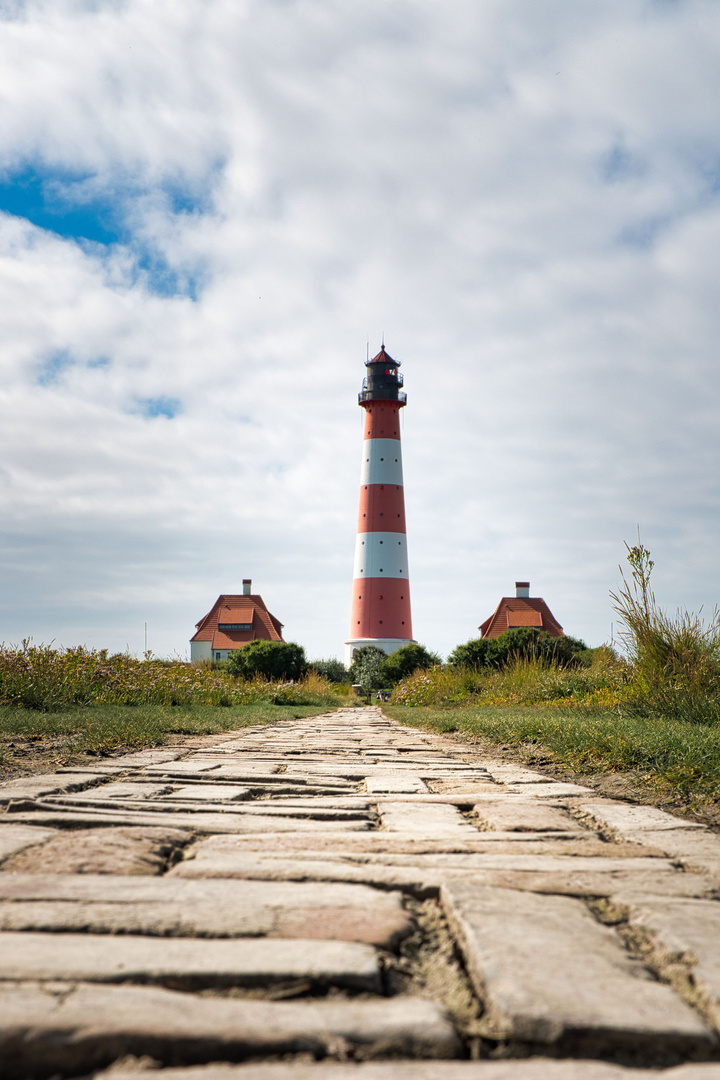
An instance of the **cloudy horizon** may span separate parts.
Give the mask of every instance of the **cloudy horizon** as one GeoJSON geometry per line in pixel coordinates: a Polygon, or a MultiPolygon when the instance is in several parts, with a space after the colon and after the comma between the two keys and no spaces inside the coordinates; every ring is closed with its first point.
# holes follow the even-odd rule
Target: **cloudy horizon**
{"type": "Polygon", "coordinates": [[[720,599],[718,544],[720,168],[720,12],[716,0],[486,1],[370,0],[358,9],[330,0],[157,0],[0,0],[0,280],[2,335],[0,398],[0,642],[37,641],[143,653],[145,622],[152,652],[186,656],[194,626],[221,592],[239,592],[245,577],[311,657],[340,656],[348,629],[362,429],[357,401],[366,357],[385,347],[401,363],[408,395],[402,430],[414,636],[443,655],[470,637],[520,578],[546,601],[566,632],[597,646],[618,631],[608,592],[617,588],[624,547],[640,534],[656,562],[653,586],[663,608],[711,611],[720,599]]]}

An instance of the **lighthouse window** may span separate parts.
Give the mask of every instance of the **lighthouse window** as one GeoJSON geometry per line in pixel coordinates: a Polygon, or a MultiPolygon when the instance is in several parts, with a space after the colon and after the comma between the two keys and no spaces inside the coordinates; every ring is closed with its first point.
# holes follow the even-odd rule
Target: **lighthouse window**
{"type": "Polygon", "coordinates": [[[380,541],[381,546],[384,542],[382,541],[380,541]]]}

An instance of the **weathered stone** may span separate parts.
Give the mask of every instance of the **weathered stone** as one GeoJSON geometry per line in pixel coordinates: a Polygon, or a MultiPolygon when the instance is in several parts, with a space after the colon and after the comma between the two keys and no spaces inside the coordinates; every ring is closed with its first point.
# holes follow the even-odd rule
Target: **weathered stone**
{"type": "Polygon", "coordinates": [[[165,1064],[235,1060],[255,1056],[309,1052],[321,1056],[330,1049],[361,1050],[365,1056],[399,1054],[422,1057],[454,1057],[460,1049],[458,1037],[443,1011],[431,1002],[415,998],[372,1001],[313,1001],[282,1003],[204,997],[157,988],[56,984],[47,988],[40,984],[0,985],[0,1047],[4,1080],[28,1080],[54,1072],[69,1075],[85,1074],[127,1054],[146,1055],[165,1064]]]}
{"type": "Polygon", "coordinates": [[[57,830],[22,824],[11,824],[1,823],[0,828],[0,860],[4,860],[20,851],[31,846],[45,843],[57,834],[57,830]]]}
{"type": "Polygon", "coordinates": [[[398,893],[381,891],[356,884],[204,880],[185,880],[174,877],[155,878],[18,874],[0,876],[0,930],[25,930],[216,937],[264,936],[356,941],[391,948],[413,929],[398,893]]]}
{"type": "Polygon", "coordinates": [[[177,828],[191,827],[195,832],[215,834],[225,833],[232,834],[317,833],[324,838],[337,832],[363,832],[369,828],[369,822],[356,819],[335,822],[331,834],[323,822],[295,816],[286,817],[247,813],[242,808],[245,804],[235,806],[227,804],[213,813],[200,808],[196,810],[188,804],[179,804],[175,807],[160,803],[122,803],[118,800],[107,801],[104,807],[96,809],[90,804],[74,810],[70,797],[39,805],[37,809],[12,815],[15,822],[53,827],[77,827],[82,824],[99,826],[108,825],[129,825],[177,828]]]}
{"type": "Polygon", "coordinates": [[[371,794],[390,793],[423,793],[428,791],[426,784],[417,775],[400,773],[376,773],[365,778],[366,791],[371,794]]]}
{"type": "Polygon", "coordinates": [[[648,831],[684,830],[686,829],[706,831],[706,827],[699,823],[680,818],[654,807],[605,800],[601,802],[593,803],[584,802],[581,807],[583,811],[591,815],[595,820],[621,835],[634,839],[648,831]]]}
{"type": "Polygon", "coordinates": [[[149,774],[176,775],[186,778],[187,774],[196,774],[201,775],[219,768],[219,761],[208,761],[200,762],[192,758],[186,758],[180,761],[174,756],[167,759],[153,762],[146,766],[146,772],[149,774]]]}
{"type": "Polygon", "coordinates": [[[448,839],[467,836],[476,838],[478,830],[465,819],[456,807],[437,803],[423,805],[418,803],[378,802],[378,811],[381,818],[383,829],[396,833],[408,833],[417,839],[432,838],[448,839]]]}
{"type": "Polygon", "coordinates": [[[662,896],[635,896],[624,898],[621,892],[615,898],[618,903],[627,903],[630,909],[630,923],[633,928],[643,930],[654,939],[657,962],[664,968],[671,968],[681,962],[691,974],[697,993],[716,1028],[720,1028],[720,904],[715,900],[685,899],[662,896]]]}
{"type": "Polygon", "coordinates": [[[578,822],[564,809],[531,799],[510,799],[493,798],[475,804],[475,813],[490,829],[505,831],[541,832],[557,830],[578,831],[578,822]]]}
{"type": "Polygon", "coordinates": [[[102,774],[65,774],[54,773],[49,774],[21,777],[0,783],[0,806],[18,800],[35,799],[52,793],[77,791],[92,784],[96,780],[106,779],[102,774]]]}
{"type": "Polygon", "coordinates": [[[248,788],[230,784],[205,784],[186,785],[175,789],[166,796],[174,801],[188,800],[193,801],[211,801],[222,802],[243,800],[249,798],[250,792],[248,788]]]}
{"type": "Polygon", "coordinates": [[[162,874],[170,861],[190,839],[191,834],[188,830],[155,828],[110,827],[101,829],[85,829],[53,834],[47,843],[24,850],[3,864],[2,870],[25,874],[109,874],[154,875],[162,874]]]}
{"type": "Polygon", "coordinates": [[[416,896],[435,896],[442,881],[466,880],[496,887],[574,896],[610,897],[625,889],[640,894],[692,897],[705,897],[711,889],[711,880],[698,874],[684,873],[667,863],[652,869],[625,869],[621,860],[612,860],[607,868],[602,860],[595,860],[596,869],[574,868],[575,859],[563,859],[560,870],[553,870],[551,857],[547,870],[541,866],[529,870],[483,866],[477,856],[378,856],[370,860],[335,857],[321,852],[307,851],[290,859],[282,854],[243,850],[204,849],[204,840],[196,848],[197,855],[181,862],[170,872],[171,876],[276,880],[360,882],[385,888],[402,888],[416,896]]]}
{"type": "Polygon", "coordinates": [[[605,827],[620,838],[656,848],[668,856],[674,857],[691,866],[698,867],[716,876],[720,876],[720,838],[703,825],[675,817],[655,808],[607,801],[600,803],[584,803],[581,808],[600,825],[605,827]]]}
{"type": "Polygon", "coordinates": [[[459,883],[444,884],[441,894],[446,913],[460,941],[472,980],[486,1003],[481,1026],[488,1037],[539,1045],[555,1045],[596,1056],[627,1048],[657,1056],[675,1052],[710,1051],[715,1038],[698,1016],[667,986],[647,980],[643,966],[631,959],[613,930],[596,922],[582,902],[565,897],[547,896],[459,883]]]}
{"type": "MultiPolygon", "coordinates": [[[[234,1066],[218,1065],[162,1070],[157,1080],[718,1080],[718,1063],[687,1065],[667,1070],[627,1068],[609,1063],[587,1060],[573,1061],[542,1058],[524,1058],[520,1060],[488,1061],[412,1061],[374,1062],[355,1064],[332,1062],[309,1063],[305,1062],[251,1064],[234,1066]]],[[[95,1080],[138,1080],[139,1072],[115,1068],[95,1076],[95,1080]]]]}
{"type": "Polygon", "coordinates": [[[506,789],[508,793],[520,794],[525,797],[548,798],[558,798],[570,796],[585,796],[593,792],[591,788],[567,782],[552,781],[547,780],[537,783],[523,782],[508,784],[506,789]]]}
{"type": "Polygon", "coordinates": [[[73,801],[85,801],[121,799],[149,799],[173,790],[169,784],[136,779],[112,781],[80,792],[73,793],[73,801]]]}
{"type": "Polygon", "coordinates": [[[261,986],[289,980],[302,980],[313,986],[341,986],[377,993],[382,989],[377,955],[371,946],[341,941],[259,939],[207,940],[64,934],[0,933],[0,981],[46,981],[139,982],[189,990],[206,987],[261,986]]]}

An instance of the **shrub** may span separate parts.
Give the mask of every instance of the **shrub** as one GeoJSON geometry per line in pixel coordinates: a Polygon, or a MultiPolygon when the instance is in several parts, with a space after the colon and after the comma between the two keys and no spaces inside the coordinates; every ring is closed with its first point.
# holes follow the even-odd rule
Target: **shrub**
{"type": "Polygon", "coordinates": [[[310,662],[309,669],[322,676],[332,683],[348,683],[350,679],[349,671],[340,660],[333,658],[321,659],[310,662]]]}
{"type": "Polygon", "coordinates": [[[457,646],[448,657],[448,665],[452,668],[478,669],[490,665],[489,655],[490,647],[495,644],[493,639],[485,638],[476,638],[457,646]]]}
{"type": "Polygon", "coordinates": [[[387,654],[379,647],[370,645],[362,647],[356,650],[353,657],[353,662],[350,669],[350,678],[353,684],[362,685],[365,691],[382,688],[384,684],[383,680],[382,669],[383,662],[387,659],[387,654]]]}
{"type": "Polygon", "coordinates": [[[418,670],[425,670],[441,663],[440,657],[435,653],[429,651],[422,645],[415,642],[411,642],[395,651],[382,662],[381,675],[385,686],[391,686],[396,684],[402,679],[418,670]]]}
{"type": "Polygon", "coordinates": [[[286,679],[296,681],[302,678],[308,667],[303,647],[293,642],[275,642],[263,640],[254,640],[231,653],[227,662],[227,670],[233,675],[247,680],[259,676],[269,679],[286,679]]]}
{"type": "Polygon", "coordinates": [[[546,662],[554,662],[565,666],[581,664],[583,655],[588,651],[584,642],[568,635],[557,637],[533,628],[522,628],[507,631],[494,639],[483,638],[473,639],[455,649],[448,659],[449,666],[456,668],[465,667],[476,670],[486,667],[501,669],[520,659],[536,659],[546,662]]]}

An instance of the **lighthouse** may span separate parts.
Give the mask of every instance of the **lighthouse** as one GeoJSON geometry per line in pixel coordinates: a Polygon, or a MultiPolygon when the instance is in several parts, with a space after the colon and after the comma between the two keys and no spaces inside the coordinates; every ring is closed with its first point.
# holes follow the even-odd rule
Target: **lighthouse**
{"type": "Polygon", "coordinates": [[[399,413],[406,403],[406,394],[401,390],[403,378],[398,369],[400,365],[386,351],[383,343],[380,353],[366,362],[367,374],[357,401],[364,411],[364,432],[349,639],[345,643],[345,665],[350,666],[355,650],[368,645],[377,646],[388,654],[413,640],[412,636],[399,413]]]}

